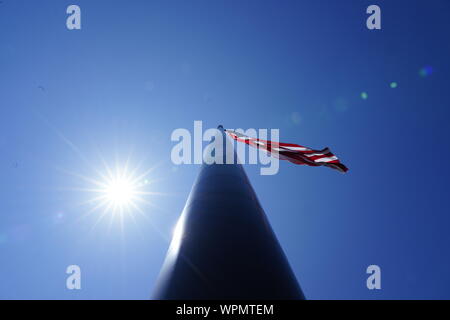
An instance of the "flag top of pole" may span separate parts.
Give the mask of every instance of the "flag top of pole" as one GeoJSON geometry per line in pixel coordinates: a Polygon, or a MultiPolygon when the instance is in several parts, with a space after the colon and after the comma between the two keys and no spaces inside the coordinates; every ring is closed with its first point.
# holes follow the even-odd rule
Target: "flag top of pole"
{"type": "Polygon", "coordinates": [[[175,229],[172,241],[156,285],[153,298],[160,299],[304,299],[304,296],[284,253],[272,229],[253,189],[241,165],[235,161],[234,164],[225,164],[226,152],[232,152],[237,159],[232,143],[226,136],[224,127],[220,124],[218,128],[222,136],[224,164],[203,164],[186,203],[175,229]]]}

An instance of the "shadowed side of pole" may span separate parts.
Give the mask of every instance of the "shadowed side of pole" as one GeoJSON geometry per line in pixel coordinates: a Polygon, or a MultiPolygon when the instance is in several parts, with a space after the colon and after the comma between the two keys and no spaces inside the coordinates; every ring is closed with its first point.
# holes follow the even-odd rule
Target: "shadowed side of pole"
{"type": "MultiPolygon", "coordinates": [[[[250,183],[240,164],[203,164],[198,177],[192,189],[184,209],[175,229],[174,235],[157,283],[153,298],[158,299],[304,299],[304,296],[250,183]]],[[[210,153],[225,149],[229,156],[236,158],[233,146],[221,130],[215,140],[221,141],[222,148],[218,148],[210,153]]],[[[228,156],[224,152],[223,159],[228,156]]]]}

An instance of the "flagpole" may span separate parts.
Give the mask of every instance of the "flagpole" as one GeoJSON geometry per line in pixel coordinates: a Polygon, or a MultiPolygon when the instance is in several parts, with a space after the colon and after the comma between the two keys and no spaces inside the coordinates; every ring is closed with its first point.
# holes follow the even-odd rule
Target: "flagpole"
{"type": "Polygon", "coordinates": [[[250,183],[241,164],[236,163],[236,153],[222,126],[219,125],[218,142],[222,136],[223,163],[231,155],[235,164],[203,164],[177,224],[170,246],[155,287],[153,298],[162,300],[183,299],[304,299],[303,293],[250,183]]]}

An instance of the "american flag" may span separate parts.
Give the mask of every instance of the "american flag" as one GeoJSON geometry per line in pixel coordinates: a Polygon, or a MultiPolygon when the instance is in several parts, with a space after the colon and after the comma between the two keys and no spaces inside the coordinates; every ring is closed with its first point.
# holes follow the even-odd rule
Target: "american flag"
{"type": "Polygon", "coordinates": [[[268,151],[272,155],[283,160],[287,160],[293,163],[301,165],[318,166],[326,166],[344,173],[348,171],[348,168],[340,162],[338,158],[331,152],[329,148],[325,148],[321,150],[316,150],[296,144],[276,142],[254,138],[245,135],[232,130],[227,129],[226,132],[230,137],[237,141],[245,143],[253,147],[268,151]]]}

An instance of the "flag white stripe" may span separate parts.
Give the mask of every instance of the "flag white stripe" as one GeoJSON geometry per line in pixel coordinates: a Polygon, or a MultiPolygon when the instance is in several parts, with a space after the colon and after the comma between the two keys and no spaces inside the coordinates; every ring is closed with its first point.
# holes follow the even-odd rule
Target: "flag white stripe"
{"type": "Polygon", "coordinates": [[[303,154],[308,157],[319,156],[324,156],[324,154],[322,153],[315,153],[311,154],[303,154]]]}
{"type": "Polygon", "coordinates": [[[282,149],[280,150],[287,149],[295,151],[305,151],[310,150],[310,149],[303,147],[299,147],[285,146],[281,146],[282,149]]]}
{"type": "Polygon", "coordinates": [[[335,156],[331,156],[333,157],[320,158],[313,161],[318,162],[327,162],[335,160],[337,160],[339,159],[335,156]]]}

